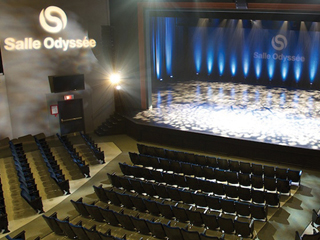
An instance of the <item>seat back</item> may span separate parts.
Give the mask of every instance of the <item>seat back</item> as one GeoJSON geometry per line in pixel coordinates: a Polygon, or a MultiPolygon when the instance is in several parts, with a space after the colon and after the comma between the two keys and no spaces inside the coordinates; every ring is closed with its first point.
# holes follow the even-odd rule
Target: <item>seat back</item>
{"type": "Polygon", "coordinates": [[[84,217],[88,217],[87,218],[91,215],[90,214],[87,210],[82,201],[82,198],[80,198],[76,201],[70,200],[72,204],[79,213],[80,214],[84,217]]]}
{"type": "Polygon", "coordinates": [[[129,215],[121,213],[115,212],[114,213],[114,214],[117,219],[123,228],[128,229],[126,230],[134,231],[135,228],[131,220],[131,217],[129,215]]]}
{"type": "Polygon", "coordinates": [[[189,192],[191,191],[179,189],[179,193],[182,201],[185,203],[189,204],[193,204],[194,202],[192,196],[192,192],[189,192]]]}
{"type": "Polygon", "coordinates": [[[186,208],[186,213],[189,219],[191,224],[197,226],[201,227],[204,223],[200,212],[199,211],[195,211],[187,209],[186,208]]]}
{"type": "Polygon", "coordinates": [[[230,171],[232,171],[239,172],[240,170],[240,165],[239,161],[233,160],[229,160],[229,167],[230,171]]]}
{"type": "Polygon", "coordinates": [[[217,216],[212,214],[202,214],[202,218],[205,226],[210,229],[213,230],[217,230],[219,228],[218,219],[217,221],[217,216]]]}
{"type": "Polygon", "coordinates": [[[226,233],[233,233],[234,231],[234,224],[232,219],[228,218],[220,217],[219,215],[218,220],[218,221],[220,228],[220,230],[226,233]]]}
{"type": "Polygon", "coordinates": [[[87,235],[84,229],[81,225],[76,225],[69,223],[71,228],[77,236],[77,239],[84,240],[90,240],[90,239],[87,235]]]}
{"type": "Polygon", "coordinates": [[[94,190],[94,191],[98,197],[100,201],[105,202],[105,203],[109,202],[109,200],[106,195],[104,189],[103,190],[102,185],[98,186],[97,188],[97,186],[93,186],[94,190]]]}
{"type": "Polygon", "coordinates": [[[187,230],[183,228],[181,230],[182,235],[184,240],[200,240],[200,235],[198,231],[193,231],[187,230]]]}
{"type": "Polygon", "coordinates": [[[88,204],[84,204],[84,205],[86,208],[92,219],[93,218],[95,220],[99,222],[103,222],[104,220],[104,219],[100,211],[98,206],[88,204]]]}
{"type": "Polygon", "coordinates": [[[173,213],[171,205],[161,203],[157,203],[157,206],[162,216],[163,216],[168,219],[170,219],[174,218],[174,213],[173,213]]]}
{"type": "Polygon", "coordinates": [[[68,221],[62,220],[56,219],[58,220],[56,220],[58,224],[68,238],[72,239],[77,238],[77,235],[76,234],[71,227],[72,226],[70,226],[68,221]]]}
{"type": "Polygon", "coordinates": [[[257,164],[253,163],[251,165],[251,170],[253,175],[261,176],[263,175],[263,171],[264,169],[262,165],[261,164],[257,164]]]}
{"type": "Polygon", "coordinates": [[[160,214],[160,210],[159,210],[156,202],[151,200],[145,199],[143,199],[143,201],[146,206],[146,207],[150,214],[157,216],[161,215],[160,214]]]}
{"type": "Polygon", "coordinates": [[[195,204],[195,205],[203,207],[207,207],[208,205],[206,199],[207,199],[207,195],[199,193],[193,193],[192,196],[193,200],[195,204]]]}
{"type": "Polygon", "coordinates": [[[166,238],[166,234],[164,230],[163,224],[159,222],[155,222],[147,220],[145,220],[151,232],[154,237],[162,239],[166,238]]]}
{"type": "Polygon", "coordinates": [[[183,239],[182,232],[181,234],[181,229],[178,227],[171,227],[170,225],[164,224],[163,227],[166,235],[169,239],[173,239],[177,240],[179,239],[183,239]]]}
{"type": "Polygon", "coordinates": [[[47,224],[54,233],[58,235],[65,235],[63,231],[58,224],[56,220],[57,218],[57,214],[56,212],[54,213],[48,217],[49,216],[42,215],[42,216],[45,220],[47,224]]]}
{"type": "Polygon", "coordinates": [[[131,220],[134,226],[137,230],[138,232],[142,234],[149,235],[151,231],[150,230],[147,224],[144,219],[137,218],[135,217],[131,217],[131,220]]]}
{"type": "Polygon", "coordinates": [[[106,222],[113,226],[119,226],[119,222],[115,215],[115,212],[112,210],[105,208],[99,208],[100,211],[106,222]]]}
{"type": "Polygon", "coordinates": [[[172,210],[174,214],[175,218],[179,220],[179,222],[188,222],[189,220],[188,215],[187,217],[186,209],[175,206],[172,206],[172,210]]]}
{"type": "Polygon", "coordinates": [[[143,201],[143,199],[137,196],[130,196],[130,198],[134,206],[138,211],[142,212],[146,212],[147,210],[146,206],[143,201]]]}
{"type": "Polygon", "coordinates": [[[254,220],[251,222],[242,222],[236,219],[234,221],[234,225],[236,233],[242,237],[251,237],[253,236],[254,224],[254,220]]]}

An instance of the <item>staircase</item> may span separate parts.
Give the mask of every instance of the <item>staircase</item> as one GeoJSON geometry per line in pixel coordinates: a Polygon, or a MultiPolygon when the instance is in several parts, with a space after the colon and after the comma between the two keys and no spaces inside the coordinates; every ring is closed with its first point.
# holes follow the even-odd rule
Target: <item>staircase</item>
{"type": "Polygon", "coordinates": [[[97,128],[94,132],[99,136],[116,135],[125,133],[125,123],[124,118],[120,115],[116,113],[115,113],[112,115],[97,128]]]}

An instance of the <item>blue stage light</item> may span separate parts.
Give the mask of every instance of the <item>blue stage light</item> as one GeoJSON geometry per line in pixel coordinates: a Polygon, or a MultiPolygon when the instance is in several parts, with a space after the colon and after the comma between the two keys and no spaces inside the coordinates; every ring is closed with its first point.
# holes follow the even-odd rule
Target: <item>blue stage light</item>
{"type": "Polygon", "coordinates": [[[245,79],[247,77],[249,72],[249,68],[250,62],[249,53],[245,47],[245,51],[244,52],[242,62],[243,60],[243,71],[245,79]]]}
{"type": "Polygon", "coordinates": [[[234,77],[236,75],[237,67],[237,63],[235,54],[232,54],[231,59],[231,67],[230,65],[232,77],[234,77]]]}
{"type": "Polygon", "coordinates": [[[285,81],[287,77],[289,68],[289,62],[287,61],[283,61],[281,65],[281,70],[282,80],[285,81]]]}
{"type": "Polygon", "coordinates": [[[202,51],[202,34],[200,29],[196,29],[195,32],[195,36],[193,42],[194,57],[195,69],[197,73],[199,73],[201,69],[202,51]]]}
{"type": "Polygon", "coordinates": [[[207,47],[207,69],[209,76],[212,72],[214,63],[214,48],[212,43],[209,43],[207,47]]]}
{"type": "Polygon", "coordinates": [[[155,51],[156,59],[156,74],[158,79],[160,79],[161,75],[161,69],[162,57],[161,40],[161,29],[158,22],[158,25],[156,35],[156,47],[155,51]]]}
{"type": "Polygon", "coordinates": [[[262,66],[262,62],[261,59],[255,59],[254,63],[255,67],[256,78],[259,79],[261,75],[262,66]]]}
{"type": "Polygon", "coordinates": [[[174,30],[175,22],[173,18],[166,17],[168,18],[165,18],[165,24],[166,28],[165,41],[166,62],[166,66],[167,74],[171,76],[172,74],[172,61],[173,53],[172,55],[173,49],[174,30]]]}
{"type": "Polygon", "coordinates": [[[271,58],[269,58],[267,63],[268,65],[268,72],[269,80],[272,80],[274,75],[275,67],[275,60],[271,58]]]}
{"type": "Polygon", "coordinates": [[[310,56],[309,71],[310,83],[311,85],[314,81],[315,77],[316,76],[319,63],[319,39],[320,35],[319,32],[314,32],[310,34],[313,40],[310,49],[310,56]]]}
{"type": "Polygon", "coordinates": [[[294,73],[296,82],[297,84],[300,80],[302,68],[302,63],[297,61],[294,63],[294,70],[295,68],[294,73]]]}
{"type": "Polygon", "coordinates": [[[225,56],[223,50],[224,49],[219,49],[218,57],[218,61],[219,71],[220,76],[222,76],[224,72],[225,62],[225,56]]]}

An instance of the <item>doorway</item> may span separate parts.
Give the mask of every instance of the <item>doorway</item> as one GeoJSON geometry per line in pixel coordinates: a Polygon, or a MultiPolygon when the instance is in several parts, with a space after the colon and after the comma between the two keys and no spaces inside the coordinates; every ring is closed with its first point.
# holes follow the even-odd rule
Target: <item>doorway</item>
{"type": "Polygon", "coordinates": [[[83,103],[82,99],[72,99],[74,100],[59,101],[58,104],[59,113],[60,121],[60,131],[61,135],[65,135],[69,133],[79,132],[81,131],[85,131],[84,117],[83,108],[83,103]]]}

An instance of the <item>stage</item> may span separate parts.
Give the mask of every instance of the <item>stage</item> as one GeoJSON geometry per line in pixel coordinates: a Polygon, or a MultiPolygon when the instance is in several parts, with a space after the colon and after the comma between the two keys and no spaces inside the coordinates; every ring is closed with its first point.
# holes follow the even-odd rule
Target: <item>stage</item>
{"type": "Polygon", "coordinates": [[[278,163],[289,163],[302,166],[315,166],[319,160],[320,138],[320,95],[318,90],[306,90],[281,88],[277,87],[269,88],[265,86],[236,83],[190,81],[186,82],[167,83],[165,87],[156,89],[152,95],[152,108],[135,114],[128,123],[135,124],[136,130],[128,129],[138,140],[147,141],[219,153],[226,155],[231,155],[256,159],[261,159],[278,163]]]}

